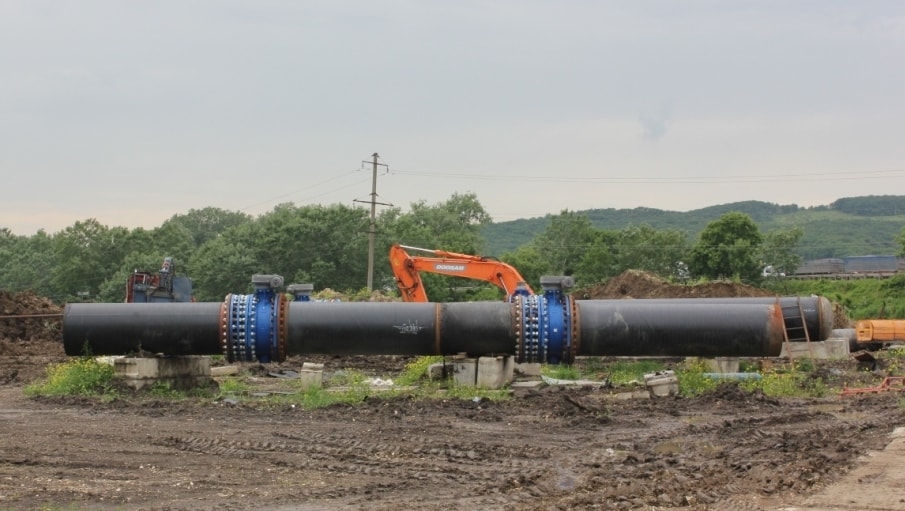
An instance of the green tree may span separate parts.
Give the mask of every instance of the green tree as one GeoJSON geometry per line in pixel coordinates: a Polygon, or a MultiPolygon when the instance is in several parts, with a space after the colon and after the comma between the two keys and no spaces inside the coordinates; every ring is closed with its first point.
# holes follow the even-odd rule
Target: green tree
{"type": "Polygon", "coordinates": [[[690,267],[692,272],[696,275],[712,278],[723,278],[730,277],[737,278],[745,282],[757,282],[760,278],[760,248],[763,238],[757,226],[748,215],[737,212],[729,212],[709,224],[701,233],[698,241],[692,250],[690,267]]]}
{"type": "Polygon", "coordinates": [[[581,286],[588,286],[605,280],[619,273],[620,269],[618,242],[619,232],[611,230],[596,230],[577,266],[575,274],[576,283],[581,286]]]}
{"type": "Polygon", "coordinates": [[[762,248],[762,266],[772,266],[775,272],[790,275],[801,265],[802,258],[797,252],[798,245],[804,233],[803,229],[796,227],[788,230],[776,230],[768,232],[764,237],[762,248]]]}
{"type": "Polygon", "coordinates": [[[491,222],[491,218],[479,202],[474,194],[455,194],[445,201],[430,206],[423,201],[412,203],[408,213],[396,212],[391,223],[384,223],[383,230],[391,239],[384,245],[387,250],[392,243],[396,243],[469,254],[481,254],[484,248],[484,242],[480,229],[491,222]]]}
{"type": "Polygon", "coordinates": [[[528,244],[518,248],[516,250],[502,254],[500,260],[505,262],[515,268],[524,277],[526,282],[537,292],[540,286],[540,277],[551,273],[548,260],[542,256],[535,246],[528,244]]]}
{"type": "Polygon", "coordinates": [[[129,231],[122,227],[110,228],[93,219],[79,221],[54,235],[51,243],[56,264],[52,276],[52,284],[57,294],[70,299],[83,292],[94,298],[98,294],[101,284],[120,267],[123,258],[129,249],[129,231]]]}
{"type": "Polygon", "coordinates": [[[538,252],[545,259],[552,274],[559,275],[572,275],[578,268],[587,250],[595,240],[594,229],[586,215],[580,213],[563,210],[560,214],[552,217],[549,226],[539,235],[532,242],[538,252]]]}
{"type": "Polygon", "coordinates": [[[903,228],[898,237],[897,241],[900,247],[898,252],[898,256],[905,257],[905,228],[903,228]]]}
{"type": "MultiPolygon", "coordinates": [[[[192,237],[196,247],[200,246],[231,228],[252,221],[252,216],[236,211],[230,211],[214,207],[207,207],[202,209],[191,209],[185,214],[174,215],[163,223],[160,227],[165,227],[171,224],[177,224],[187,229],[192,237]]],[[[188,258],[188,253],[182,256],[188,258]]]]}
{"type": "Polygon", "coordinates": [[[60,300],[64,298],[55,288],[52,281],[56,260],[54,256],[51,237],[44,231],[40,230],[32,236],[15,236],[7,229],[0,229],[0,288],[12,292],[18,292],[30,290],[40,295],[60,300]]]}
{"type": "Polygon", "coordinates": [[[618,233],[617,238],[617,264],[619,273],[628,269],[643,270],[667,277],[674,273],[677,262],[687,259],[690,249],[686,234],[682,231],[670,229],[658,230],[648,225],[629,226],[618,233]]]}
{"type": "Polygon", "coordinates": [[[259,270],[259,265],[255,258],[252,246],[246,244],[246,240],[253,239],[247,224],[216,238],[210,240],[197,250],[188,265],[187,273],[193,282],[193,290],[197,301],[220,301],[228,293],[246,293],[252,291],[251,276],[256,273],[265,273],[259,270]]]}
{"type": "MultiPolygon", "coordinates": [[[[448,200],[431,205],[421,201],[411,204],[410,211],[406,213],[396,209],[386,211],[379,225],[378,262],[375,266],[375,282],[384,287],[396,288],[386,256],[391,245],[395,243],[468,254],[482,255],[484,244],[482,228],[490,223],[491,219],[474,194],[454,194],[448,200]]],[[[473,280],[445,276],[424,272],[421,277],[427,294],[432,301],[454,301],[464,298],[482,298],[496,291],[483,292],[484,285],[473,280]],[[466,295],[457,291],[464,288],[480,290],[466,295]]]]}

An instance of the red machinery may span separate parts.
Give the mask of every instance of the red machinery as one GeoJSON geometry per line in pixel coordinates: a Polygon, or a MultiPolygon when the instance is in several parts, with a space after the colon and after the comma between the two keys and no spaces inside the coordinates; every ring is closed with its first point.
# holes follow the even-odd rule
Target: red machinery
{"type": "Polygon", "coordinates": [[[186,276],[176,276],[172,257],[165,257],[161,268],[157,273],[135,270],[127,279],[125,303],[176,302],[189,302],[194,301],[192,294],[192,281],[186,276]]]}

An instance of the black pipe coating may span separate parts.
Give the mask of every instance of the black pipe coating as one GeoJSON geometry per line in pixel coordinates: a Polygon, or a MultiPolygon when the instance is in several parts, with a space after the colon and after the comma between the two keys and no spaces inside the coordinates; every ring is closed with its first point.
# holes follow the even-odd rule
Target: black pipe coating
{"type": "MultiPolygon", "coordinates": [[[[474,355],[516,353],[520,339],[517,306],[502,302],[434,303],[368,302],[289,302],[285,318],[286,325],[285,354],[389,354],[412,355],[468,353],[474,355]]],[[[576,317],[570,328],[575,353],[582,355],[652,356],[777,356],[784,339],[782,309],[786,299],[760,302],[743,299],[723,299],[712,302],[692,300],[580,300],[575,302],[576,317]]],[[[147,304],[68,304],[64,310],[63,339],[67,355],[118,355],[141,351],[179,355],[221,353],[221,303],[155,303],[147,304]]],[[[823,340],[831,332],[832,318],[828,300],[818,297],[805,315],[809,329],[820,334],[814,341],[823,340]]]]}

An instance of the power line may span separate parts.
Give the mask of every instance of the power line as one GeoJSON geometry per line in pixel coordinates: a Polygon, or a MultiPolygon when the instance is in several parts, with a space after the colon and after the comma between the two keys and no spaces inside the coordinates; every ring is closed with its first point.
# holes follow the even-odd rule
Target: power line
{"type": "Polygon", "coordinates": [[[731,176],[724,175],[712,176],[707,175],[674,177],[663,176],[657,177],[614,177],[558,175],[554,176],[541,176],[522,174],[505,174],[473,173],[461,171],[393,170],[394,174],[452,179],[461,179],[495,181],[507,181],[518,180],[524,182],[559,183],[596,183],[649,184],[653,183],[674,184],[706,184],[810,181],[816,178],[839,181],[851,180],[895,178],[905,177],[905,169],[895,169],[853,172],[845,171],[777,174],[767,175],[762,174],[731,176]]]}
{"type": "MultiPolygon", "coordinates": [[[[304,188],[298,189],[265,199],[241,208],[240,211],[245,211],[256,206],[272,203],[282,198],[288,197],[317,187],[334,181],[354,175],[359,171],[356,170],[343,173],[309,185],[304,188]]],[[[359,179],[352,183],[300,198],[296,200],[303,202],[356,186],[367,180],[365,179],[359,179]]]]}

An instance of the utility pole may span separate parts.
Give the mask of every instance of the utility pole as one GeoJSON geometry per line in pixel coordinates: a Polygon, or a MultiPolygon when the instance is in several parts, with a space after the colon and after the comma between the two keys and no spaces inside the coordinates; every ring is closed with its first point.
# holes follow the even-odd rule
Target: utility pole
{"type": "MultiPolygon", "coordinates": [[[[355,200],[355,202],[368,202],[370,205],[370,221],[368,235],[369,240],[368,255],[367,284],[367,288],[369,292],[373,291],[373,284],[374,264],[376,237],[376,205],[392,206],[392,204],[379,202],[377,200],[377,172],[379,165],[389,169],[386,164],[378,163],[379,156],[376,152],[372,154],[372,184],[372,190],[370,196],[370,201],[363,201],[355,200]]],[[[362,165],[370,162],[362,161],[362,165]]]]}

